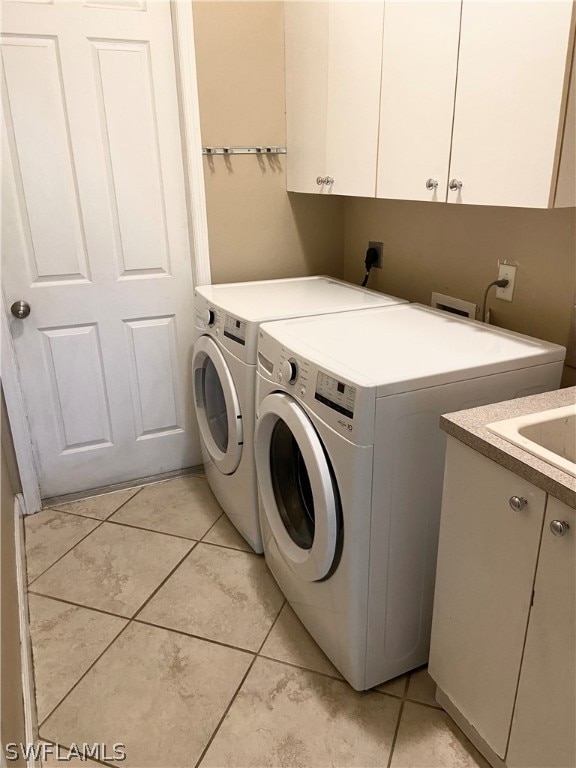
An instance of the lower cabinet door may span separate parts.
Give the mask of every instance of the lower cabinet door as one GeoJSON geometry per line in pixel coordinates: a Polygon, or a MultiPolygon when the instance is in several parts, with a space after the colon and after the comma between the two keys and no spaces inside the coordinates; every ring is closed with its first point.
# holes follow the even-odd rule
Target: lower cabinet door
{"type": "Polygon", "coordinates": [[[503,758],[507,747],[528,621],[546,499],[545,492],[454,439],[448,438],[429,671],[437,685],[498,756],[503,758]]]}
{"type": "Polygon", "coordinates": [[[531,612],[506,764],[512,768],[573,768],[576,764],[576,634],[575,630],[576,598],[576,511],[554,498],[549,497],[535,584],[533,606],[531,612]]]}

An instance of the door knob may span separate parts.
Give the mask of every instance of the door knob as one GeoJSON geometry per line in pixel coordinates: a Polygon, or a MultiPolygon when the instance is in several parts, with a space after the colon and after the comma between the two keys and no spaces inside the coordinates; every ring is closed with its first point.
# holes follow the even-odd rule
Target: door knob
{"type": "Polygon", "coordinates": [[[25,319],[30,313],[31,309],[29,304],[22,300],[20,300],[15,302],[11,305],[10,310],[13,316],[19,319],[25,319]]]}
{"type": "Polygon", "coordinates": [[[463,185],[462,181],[456,179],[452,179],[449,183],[449,189],[452,191],[456,191],[461,189],[463,185]]]}
{"type": "Polygon", "coordinates": [[[550,529],[552,533],[556,536],[560,537],[565,536],[568,531],[570,527],[567,521],[553,520],[550,524],[550,529]]]}
{"type": "Polygon", "coordinates": [[[316,179],[316,181],[317,185],[322,186],[325,182],[325,178],[320,176],[319,175],[316,179]]]}
{"type": "Polygon", "coordinates": [[[334,182],[334,178],[327,176],[324,181],[328,185],[332,185],[334,182]]]}
{"type": "Polygon", "coordinates": [[[428,190],[432,190],[437,188],[438,186],[438,181],[434,179],[430,178],[426,181],[426,189],[428,190]]]}

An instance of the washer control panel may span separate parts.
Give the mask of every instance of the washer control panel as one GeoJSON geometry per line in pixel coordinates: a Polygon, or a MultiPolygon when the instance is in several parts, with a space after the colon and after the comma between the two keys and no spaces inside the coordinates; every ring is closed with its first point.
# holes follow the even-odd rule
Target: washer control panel
{"type": "Polygon", "coordinates": [[[356,395],[356,387],[351,386],[321,371],[318,371],[315,392],[315,399],[351,419],[354,417],[354,410],[356,395]]]}
{"type": "Polygon", "coordinates": [[[224,336],[244,346],[246,343],[246,322],[238,319],[230,315],[225,315],[224,331],[223,332],[224,336]]]}

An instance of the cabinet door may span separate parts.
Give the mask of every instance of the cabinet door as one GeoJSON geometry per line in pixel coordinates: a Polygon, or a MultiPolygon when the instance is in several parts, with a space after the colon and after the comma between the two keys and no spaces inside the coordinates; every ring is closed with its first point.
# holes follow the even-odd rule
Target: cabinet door
{"type": "Polygon", "coordinates": [[[575,541],[576,533],[576,511],[549,496],[536,578],[533,605],[530,618],[507,759],[509,768],[570,768],[576,765],[575,725],[576,721],[576,665],[575,661],[576,633],[575,629],[576,575],[575,541]],[[554,520],[567,521],[570,527],[566,535],[559,537],[552,534],[549,524],[554,520]]]}
{"type": "Polygon", "coordinates": [[[411,200],[446,201],[457,65],[461,0],[448,0],[444,2],[404,2],[397,0],[385,3],[378,164],[377,197],[411,200]],[[429,178],[438,185],[427,190],[426,184],[429,178]]]}
{"type": "Polygon", "coordinates": [[[327,114],[327,159],[326,170],[329,177],[335,180],[326,187],[331,194],[375,197],[379,111],[384,3],[378,0],[365,2],[343,2],[336,0],[330,3],[329,63],[327,114]]]}
{"type": "Polygon", "coordinates": [[[459,58],[450,172],[450,178],[462,182],[462,188],[448,193],[448,202],[525,207],[548,207],[552,201],[565,105],[568,59],[570,53],[572,0],[521,2],[480,2],[476,0],[463,0],[459,58]]]}
{"type": "Polygon", "coordinates": [[[285,4],[287,143],[287,191],[375,196],[376,178],[383,13],[383,0],[363,2],[342,2],[338,0],[324,0],[320,2],[289,2],[285,4]],[[317,185],[317,176],[333,179],[328,183],[317,185]]]}
{"type": "Polygon", "coordinates": [[[328,79],[329,23],[329,6],[327,2],[286,2],[285,8],[286,120],[287,142],[287,190],[299,192],[323,192],[325,187],[316,183],[316,178],[326,176],[326,155],[328,79]]]}
{"type": "Polygon", "coordinates": [[[500,757],[504,757],[508,740],[528,618],[545,505],[545,493],[519,477],[454,439],[448,438],[429,670],[434,680],[465,718],[500,757]],[[518,512],[509,505],[511,496],[523,497],[529,503],[518,512]]]}

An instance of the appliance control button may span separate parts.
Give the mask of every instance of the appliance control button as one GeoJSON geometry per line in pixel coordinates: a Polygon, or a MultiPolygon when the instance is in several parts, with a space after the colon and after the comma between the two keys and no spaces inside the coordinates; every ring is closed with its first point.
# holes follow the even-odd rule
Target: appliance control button
{"type": "Polygon", "coordinates": [[[214,325],[215,321],[215,311],[212,309],[208,309],[206,313],[206,322],[208,326],[208,327],[212,327],[214,325]]]}
{"type": "Polygon", "coordinates": [[[300,389],[300,392],[301,396],[305,396],[306,390],[306,389],[303,385],[300,389]]]}
{"type": "Polygon", "coordinates": [[[286,382],[291,384],[296,381],[298,371],[298,367],[296,361],[293,357],[288,360],[283,361],[281,368],[281,372],[286,382]]]}

